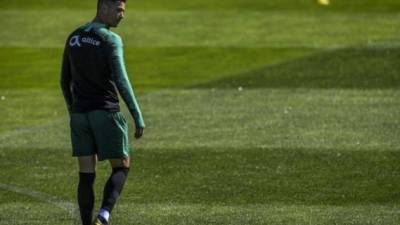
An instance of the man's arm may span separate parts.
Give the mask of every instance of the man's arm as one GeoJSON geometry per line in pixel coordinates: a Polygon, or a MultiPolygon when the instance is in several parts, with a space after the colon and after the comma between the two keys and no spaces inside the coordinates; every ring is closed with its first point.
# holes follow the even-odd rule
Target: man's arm
{"type": "Polygon", "coordinates": [[[115,83],[120,94],[127,106],[131,114],[134,119],[136,128],[136,138],[140,137],[143,132],[143,129],[145,126],[144,122],[139,105],[136,100],[133,90],[128,77],[124,61],[123,52],[123,47],[121,38],[117,35],[113,34],[110,38],[111,48],[110,64],[111,70],[111,76],[115,83]]]}
{"type": "Polygon", "coordinates": [[[68,112],[71,112],[72,99],[71,86],[71,79],[70,64],[67,52],[67,45],[64,50],[62,65],[61,72],[61,76],[60,83],[64,98],[67,106],[68,112]]]}

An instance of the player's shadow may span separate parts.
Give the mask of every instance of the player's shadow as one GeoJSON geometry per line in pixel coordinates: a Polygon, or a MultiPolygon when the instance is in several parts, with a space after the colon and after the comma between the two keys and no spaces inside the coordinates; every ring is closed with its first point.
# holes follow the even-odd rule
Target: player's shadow
{"type": "Polygon", "coordinates": [[[194,149],[183,150],[163,149],[136,154],[138,171],[134,183],[138,185],[132,192],[133,196],[141,195],[149,201],[209,204],[260,204],[283,203],[310,205],[383,204],[391,204],[399,201],[399,167],[397,162],[400,158],[400,152],[392,151],[380,151],[383,149],[350,151],[337,149],[331,149],[327,150],[294,148],[260,149],[243,149],[239,151],[230,149],[194,149]]]}
{"type": "Polygon", "coordinates": [[[302,88],[339,89],[388,89],[400,87],[400,48],[355,48],[349,48],[323,51],[316,54],[275,65],[271,65],[201,84],[190,86],[193,88],[236,88],[240,87],[247,88],[302,88]]]}

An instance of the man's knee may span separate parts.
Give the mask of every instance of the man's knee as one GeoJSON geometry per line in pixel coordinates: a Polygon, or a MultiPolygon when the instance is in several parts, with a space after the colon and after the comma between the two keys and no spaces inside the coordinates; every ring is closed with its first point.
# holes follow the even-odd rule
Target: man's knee
{"type": "Polygon", "coordinates": [[[118,167],[129,168],[130,166],[130,159],[128,156],[127,158],[115,159],[111,159],[109,160],[112,168],[120,168],[118,167]]]}
{"type": "Polygon", "coordinates": [[[84,156],[78,157],[79,168],[79,172],[86,173],[93,173],[95,172],[97,157],[96,159],[96,155],[91,155],[89,156],[84,156]]]}

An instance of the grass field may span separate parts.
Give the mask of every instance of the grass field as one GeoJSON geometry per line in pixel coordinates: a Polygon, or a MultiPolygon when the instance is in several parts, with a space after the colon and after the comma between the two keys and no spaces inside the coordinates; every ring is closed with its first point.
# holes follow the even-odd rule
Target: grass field
{"type": "MultiPolygon", "coordinates": [[[[332,0],[328,7],[319,6],[311,0],[287,0],[275,1],[253,0],[190,1],[176,0],[167,2],[157,0],[127,2],[127,17],[116,30],[124,39],[127,67],[141,106],[147,126],[144,137],[139,141],[131,139],[133,163],[128,182],[111,219],[111,224],[190,225],[228,224],[241,225],[393,225],[400,224],[400,36],[400,2],[396,0],[332,0]]],[[[79,224],[75,195],[78,174],[76,162],[71,156],[68,119],[59,84],[61,55],[66,37],[75,27],[93,18],[95,1],[65,0],[15,0],[0,2],[0,92],[0,225],[51,224],[79,224]]],[[[99,163],[95,192],[99,198],[110,171],[107,163],[99,163]]],[[[132,119],[129,125],[133,136],[132,119]]]]}

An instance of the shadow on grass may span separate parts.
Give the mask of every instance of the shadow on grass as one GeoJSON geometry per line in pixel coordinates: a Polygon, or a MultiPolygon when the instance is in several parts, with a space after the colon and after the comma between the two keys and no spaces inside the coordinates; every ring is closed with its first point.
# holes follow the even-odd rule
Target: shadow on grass
{"type": "Polygon", "coordinates": [[[400,87],[400,49],[394,48],[389,49],[375,48],[349,48],[326,51],[313,55],[307,57],[285,62],[280,64],[257,69],[232,76],[197,85],[191,86],[191,88],[236,88],[240,87],[247,88],[318,88],[327,89],[331,88],[354,89],[388,89],[400,87]]]}
{"type": "MultiPolygon", "coordinates": [[[[134,154],[129,182],[124,189],[124,199],[128,202],[149,204],[150,203],[215,204],[235,205],[240,204],[264,204],[275,203],[279,204],[322,205],[393,204],[400,202],[400,152],[375,150],[359,151],[305,149],[245,149],[241,151],[226,149],[202,149],[194,148],[185,150],[167,149],[140,149],[134,154]]],[[[73,199],[77,178],[75,160],[70,155],[70,150],[50,149],[1,149],[0,172],[4,183],[23,187],[27,187],[65,199],[73,199]],[[25,162],[21,166],[14,162],[25,162]],[[29,168],[28,174],[25,168],[29,168]]],[[[95,185],[99,194],[110,172],[109,164],[104,162],[99,164],[98,177],[95,185]]]]}
{"type": "Polygon", "coordinates": [[[131,196],[135,196],[135,201],[144,202],[172,202],[214,204],[267,204],[272,202],[287,204],[319,204],[336,205],[378,203],[397,203],[400,199],[400,166],[398,162],[400,158],[400,152],[380,151],[326,151],[303,149],[255,149],[239,152],[227,149],[215,151],[202,149],[192,149],[183,151],[160,150],[163,152],[146,151],[135,156],[136,163],[133,169],[135,174],[132,179],[131,196]]]}

